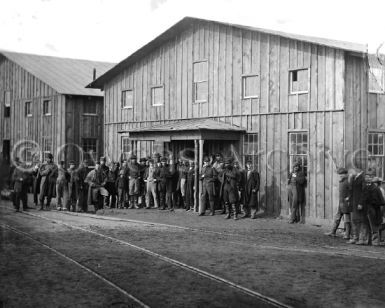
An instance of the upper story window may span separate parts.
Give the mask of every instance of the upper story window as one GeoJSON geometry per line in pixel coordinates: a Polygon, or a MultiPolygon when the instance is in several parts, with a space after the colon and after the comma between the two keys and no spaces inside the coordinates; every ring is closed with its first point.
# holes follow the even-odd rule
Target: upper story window
{"type": "Polygon", "coordinates": [[[86,115],[97,115],[97,104],[94,102],[86,102],[83,106],[83,114],[86,115]]]}
{"type": "Polygon", "coordinates": [[[133,108],[133,90],[131,89],[127,90],[122,91],[121,100],[121,108],[125,109],[132,108],[133,108]]]}
{"type": "Polygon", "coordinates": [[[164,87],[162,86],[155,86],[151,88],[151,98],[152,106],[162,106],[164,103],[164,87]]]}
{"type": "Polygon", "coordinates": [[[241,77],[242,79],[242,97],[243,99],[252,98],[258,98],[259,94],[259,76],[256,74],[251,74],[249,75],[245,75],[241,77]]]}
{"type": "Polygon", "coordinates": [[[289,70],[289,77],[290,83],[289,88],[290,94],[297,94],[308,93],[309,89],[309,78],[310,76],[308,67],[303,69],[289,70]]]}
{"type": "Polygon", "coordinates": [[[9,118],[10,117],[10,113],[11,97],[11,91],[4,91],[4,116],[5,118],[9,118]]]}
{"type": "Polygon", "coordinates": [[[51,114],[51,101],[49,100],[44,100],[43,103],[43,115],[48,116],[52,115],[51,114]]]}
{"type": "Polygon", "coordinates": [[[25,116],[29,117],[32,116],[32,105],[31,101],[27,101],[29,102],[25,102],[25,116]]]}
{"type": "Polygon", "coordinates": [[[193,63],[193,81],[194,85],[193,92],[194,97],[193,101],[197,103],[202,102],[207,102],[208,100],[208,61],[200,61],[193,63]]]}
{"type": "Polygon", "coordinates": [[[97,139],[95,138],[82,138],[83,160],[84,159],[88,160],[89,165],[93,166],[97,160],[98,155],[97,146],[97,139]]]}
{"type": "Polygon", "coordinates": [[[376,67],[371,66],[369,70],[369,92],[374,93],[385,93],[385,74],[384,70],[385,69],[380,66],[376,67]]]}

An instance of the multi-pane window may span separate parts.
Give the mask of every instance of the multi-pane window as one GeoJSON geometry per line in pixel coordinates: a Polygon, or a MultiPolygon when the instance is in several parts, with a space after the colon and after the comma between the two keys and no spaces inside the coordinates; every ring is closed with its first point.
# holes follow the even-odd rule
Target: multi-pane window
{"type": "Polygon", "coordinates": [[[368,160],[368,168],[375,169],[376,171],[376,175],[379,177],[383,178],[384,174],[384,157],[385,159],[384,150],[384,133],[369,133],[368,136],[368,151],[369,155],[368,160]]]}
{"type": "Polygon", "coordinates": [[[25,116],[32,116],[32,105],[30,101],[26,102],[25,103],[25,116]]]}
{"type": "Polygon", "coordinates": [[[97,160],[97,139],[95,138],[84,138],[82,139],[83,159],[84,159],[88,160],[88,164],[90,165],[94,165],[97,160]]]}
{"type": "Polygon", "coordinates": [[[51,115],[51,101],[49,100],[44,100],[43,103],[43,114],[47,116],[51,115]]]}
{"type": "Polygon", "coordinates": [[[83,114],[88,115],[96,115],[97,113],[97,104],[94,102],[86,102],[83,106],[83,114]]]}
{"type": "Polygon", "coordinates": [[[33,161],[33,151],[32,147],[25,147],[24,149],[24,153],[23,157],[25,162],[29,163],[33,161]]]}
{"type": "Polygon", "coordinates": [[[384,93],[385,91],[385,74],[384,70],[385,69],[380,66],[378,67],[370,67],[369,72],[369,92],[376,93],[384,93]]]}
{"type": "Polygon", "coordinates": [[[121,141],[123,158],[128,159],[131,155],[132,154],[136,154],[136,141],[133,140],[128,137],[122,137],[122,139],[121,141]]]}
{"type": "Polygon", "coordinates": [[[133,106],[133,90],[125,90],[121,92],[123,93],[122,94],[121,99],[122,108],[132,108],[133,106]]]}
{"type": "Polygon", "coordinates": [[[309,69],[306,68],[304,69],[291,70],[289,73],[290,83],[290,94],[296,94],[307,93],[309,89],[309,69]]]}
{"type": "Polygon", "coordinates": [[[164,102],[164,90],[163,86],[155,86],[151,88],[151,96],[152,106],[162,106],[164,102]]]}
{"type": "Polygon", "coordinates": [[[47,155],[50,153],[52,153],[52,139],[49,137],[44,137],[43,140],[43,148],[42,146],[43,152],[43,160],[46,161],[47,159],[47,155]]]}
{"type": "Polygon", "coordinates": [[[243,99],[252,98],[257,98],[259,95],[259,76],[255,74],[256,75],[246,75],[242,76],[242,97],[243,99]]]}
{"type": "Polygon", "coordinates": [[[207,102],[208,100],[208,62],[206,61],[198,61],[200,62],[195,62],[193,65],[193,80],[194,86],[193,93],[194,97],[193,101],[196,102],[207,102]]]}
{"type": "Polygon", "coordinates": [[[244,166],[248,160],[252,160],[254,168],[258,168],[258,134],[256,133],[248,133],[250,134],[245,134],[243,137],[243,160],[244,166]]]}
{"type": "Polygon", "coordinates": [[[10,117],[10,113],[11,97],[11,91],[4,91],[4,117],[6,118],[10,117]]]}
{"type": "Polygon", "coordinates": [[[306,175],[308,166],[308,132],[293,132],[289,134],[289,171],[293,170],[293,165],[300,162],[302,170],[306,175]]]}

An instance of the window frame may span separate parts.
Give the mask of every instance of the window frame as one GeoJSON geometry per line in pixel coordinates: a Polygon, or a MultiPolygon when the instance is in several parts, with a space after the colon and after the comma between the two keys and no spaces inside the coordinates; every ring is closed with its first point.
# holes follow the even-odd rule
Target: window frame
{"type": "Polygon", "coordinates": [[[308,94],[310,90],[310,78],[311,74],[310,71],[310,67],[300,67],[302,68],[289,69],[289,95],[308,94]],[[297,82],[298,80],[298,71],[304,71],[302,70],[307,70],[307,90],[293,91],[293,82],[292,77],[294,72],[297,72],[297,82]]]}
{"type": "Polygon", "coordinates": [[[33,116],[32,111],[32,101],[25,101],[25,106],[24,104],[25,110],[25,117],[31,117],[33,116]],[[27,107],[28,105],[28,109],[27,107]]]}
{"type": "Polygon", "coordinates": [[[129,89],[122,90],[121,93],[121,109],[133,109],[134,101],[134,89],[132,88],[127,88],[129,89]],[[124,105],[124,101],[125,93],[128,92],[132,92],[132,104],[130,106],[124,105]]]}
{"type": "Polygon", "coordinates": [[[130,155],[135,154],[136,156],[137,150],[137,141],[129,138],[129,136],[122,136],[121,139],[121,152],[124,158],[128,160],[130,156],[130,155]],[[127,140],[129,144],[127,145],[130,147],[130,151],[124,151],[125,142],[123,141],[127,140]]]}
{"type": "Polygon", "coordinates": [[[385,69],[381,67],[370,67],[369,65],[368,76],[368,91],[369,93],[378,94],[385,94],[385,69]],[[378,70],[380,70],[382,74],[382,80],[380,80],[379,88],[380,86],[381,90],[379,90],[371,89],[371,75],[373,79],[374,77],[376,80],[377,81],[376,75],[372,72],[373,69],[378,70]]]}
{"type": "MultiPolygon", "coordinates": [[[[302,167],[307,170],[303,170],[306,176],[309,171],[309,131],[307,130],[290,130],[292,131],[288,131],[288,162],[289,172],[292,172],[294,164],[295,160],[296,161],[295,157],[301,157],[301,161],[303,162],[303,157],[306,158],[306,166],[302,163],[302,167]],[[306,135],[306,145],[307,145],[305,154],[292,153],[291,150],[291,135],[295,135],[293,134],[299,135],[297,134],[302,134],[302,142],[300,143],[304,144],[303,140],[303,136],[305,133],[306,135]]],[[[297,138],[296,136],[296,148],[298,147],[297,138]]]]}
{"type": "Polygon", "coordinates": [[[97,116],[97,104],[95,103],[91,103],[87,102],[83,104],[83,114],[81,115],[88,116],[97,116]],[[95,106],[95,111],[94,113],[90,112],[86,112],[86,106],[91,106],[89,105],[95,106]]]}
{"type": "Polygon", "coordinates": [[[11,112],[11,91],[9,90],[5,90],[3,94],[4,104],[4,118],[10,118],[11,112]]]}
{"type": "Polygon", "coordinates": [[[385,173],[385,131],[375,131],[369,130],[367,136],[367,153],[368,151],[367,162],[369,168],[370,162],[373,158],[374,158],[376,162],[379,157],[382,161],[382,169],[376,167],[376,176],[383,178],[385,173]],[[369,149],[371,146],[373,150],[375,145],[377,147],[381,146],[382,148],[382,154],[372,154],[372,153],[369,149]],[[376,143],[375,144],[373,138],[371,143],[370,141],[370,135],[374,135],[376,134],[377,135],[377,139],[378,141],[381,134],[382,144],[378,142],[376,143]],[[377,171],[380,170],[380,172],[377,171]]]}
{"type": "Polygon", "coordinates": [[[42,140],[43,147],[42,148],[42,157],[43,161],[46,161],[46,155],[50,153],[52,153],[53,144],[52,143],[52,137],[43,137],[42,140]],[[47,144],[50,144],[50,147],[47,147],[47,144]]]}
{"type": "Polygon", "coordinates": [[[253,163],[254,169],[258,170],[260,164],[259,163],[259,150],[260,146],[259,141],[259,133],[257,132],[252,131],[245,133],[242,137],[242,156],[243,164],[245,167],[247,161],[246,157],[252,156],[253,158],[253,163]],[[253,140],[253,148],[252,152],[246,151],[249,153],[245,153],[245,142],[246,137],[248,138],[247,142],[250,143],[250,139],[249,139],[252,135],[254,139],[255,137],[257,141],[253,140]]]}
{"type": "Polygon", "coordinates": [[[158,84],[160,85],[152,85],[150,89],[151,105],[154,107],[164,106],[165,99],[165,95],[164,86],[163,84],[158,84]],[[155,89],[162,89],[162,94],[161,99],[162,97],[162,103],[160,103],[154,104],[154,95],[155,89]]]}
{"type": "Polygon", "coordinates": [[[52,104],[51,105],[51,100],[49,99],[44,99],[43,102],[43,116],[50,116],[52,115],[51,110],[51,108],[50,108],[52,104]],[[48,101],[48,112],[45,111],[45,105],[48,101]]]}
{"type": "Polygon", "coordinates": [[[87,137],[83,137],[82,139],[81,137],[81,145],[83,157],[83,160],[86,159],[88,160],[88,165],[90,166],[94,166],[95,163],[98,159],[98,138],[87,137]],[[86,148],[85,145],[85,141],[90,141],[90,140],[95,142],[95,146],[94,157],[90,157],[87,155],[90,155],[87,150],[84,149],[89,147],[89,143],[86,148]]]}
{"type": "MultiPolygon", "coordinates": [[[[258,98],[260,97],[260,93],[258,93],[255,95],[250,95],[246,96],[246,82],[245,82],[247,78],[255,77],[259,79],[260,77],[260,75],[256,73],[253,73],[249,74],[245,74],[241,75],[241,99],[249,99],[258,98]]],[[[256,92],[260,92],[258,88],[257,87],[256,92]]]]}
{"type": "Polygon", "coordinates": [[[193,85],[193,103],[205,103],[209,101],[209,64],[208,59],[203,59],[201,60],[193,61],[193,65],[192,69],[193,73],[192,79],[193,85]],[[206,79],[199,80],[195,81],[195,73],[194,65],[200,63],[206,63],[207,66],[207,70],[206,68],[207,74],[206,79]],[[198,93],[197,89],[197,85],[203,83],[207,83],[207,95],[206,99],[202,100],[202,99],[197,100],[197,93],[198,93]]]}

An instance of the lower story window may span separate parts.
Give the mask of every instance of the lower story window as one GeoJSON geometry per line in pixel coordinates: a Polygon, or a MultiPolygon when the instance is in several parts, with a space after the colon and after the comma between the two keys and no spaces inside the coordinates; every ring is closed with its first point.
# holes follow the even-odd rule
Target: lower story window
{"type": "Polygon", "coordinates": [[[97,154],[97,139],[95,138],[84,138],[82,139],[83,159],[84,159],[88,160],[88,164],[90,165],[94,165],[98,158],[97,154]]]}
{"type": "Polygon", "coordinates": [[[292,171],[293,167],[296,163],[300,163],[303,172],[307,175],[308,163],[308,132],[294,132],[289,134],[289,170],[292,171]]]}
{"type": "Polygon", "coordinates": [[[383,178],[384,174],[384,161],[385,157],[384,152],[384,133],[369,133],[368,136],[368,168],[377,170],[376,171],[376,176],[383,178]]]}
{"type": "Polygon", "coordinates": [[[50,137],[47,137],[43,138],[43,161],[46,161],[47,159],[47,155],[50,153],[52,153],[52,139],[50,137]]]}
{"type": "Polygon", "coordinates": [[[122,158],[128,160],[132,154],[135,154],[136,156],[137,148],[136,150],[137,146],[136,141],[133,140],[128,137],[122,137],[122,143],[121,141],[122,147],[122,158]]]}
{"type": "Polygon", "coordinates": [[[258,134],[256,133],[248,133],[250,134],[245,134],[243,137],[243,163],[245,166],[247,161],[251,160],[253,163],[254,168],[258,169],[258,134]]]}

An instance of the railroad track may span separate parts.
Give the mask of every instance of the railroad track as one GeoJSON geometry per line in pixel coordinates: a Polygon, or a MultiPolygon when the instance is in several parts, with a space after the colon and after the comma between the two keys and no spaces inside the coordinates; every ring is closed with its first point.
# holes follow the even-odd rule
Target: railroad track
{"type": "MultiPolygon", "coordinates": [[[[228,280],[219,276],[177,260],[163,255],[124,240],[109,236],[96,231],[73,225],[69,223],[56,219],[45,217],[41,215],[29,212],[23,212],[23,214],[34,217],[72,229],[95,235],[121,245],[127,246],[148,255],[185,270],[195,273],[195,274],[215,282],[234,289],[257,299],[260,301],[273,307],[290,307],[290,306],[275,299],[228,280]]],[[[86,271],[108,284],[135,302],[142,307],[149,307],[142,301],[126,291],[113,282],[92,270],[92,269],[81,264],[67,255],[57,250],[49,245],[38,240],[28,233],[6,224],[2,224],[4,228],[6,228],[27,238],[39,244],[86,271]]]]}

